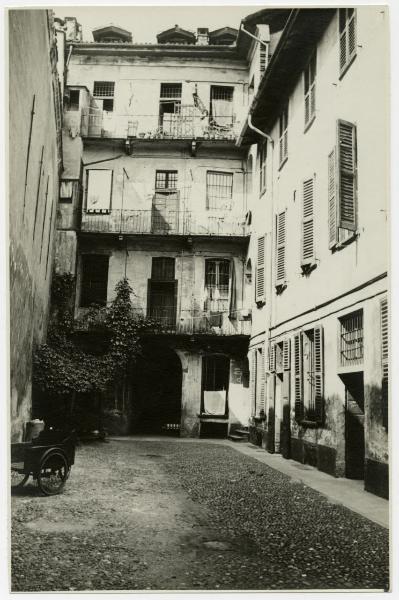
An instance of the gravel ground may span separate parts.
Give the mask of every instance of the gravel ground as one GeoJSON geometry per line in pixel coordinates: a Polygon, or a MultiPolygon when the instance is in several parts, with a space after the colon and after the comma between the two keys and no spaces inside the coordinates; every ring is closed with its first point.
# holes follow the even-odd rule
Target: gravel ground
{"type": "Polygon", "coordinates": [[[77,460],[63,495],[47,498],[40,497],[34,484],[27,484],[22,492],[12,497],[12,591],[107,590],[181,590],[386,589],[388,585],[388,531],[341,506],[330,502],[316,491],[228,447],[202,442],[195,443],[130,441],[84,446],[77,449],[77,460]]]}

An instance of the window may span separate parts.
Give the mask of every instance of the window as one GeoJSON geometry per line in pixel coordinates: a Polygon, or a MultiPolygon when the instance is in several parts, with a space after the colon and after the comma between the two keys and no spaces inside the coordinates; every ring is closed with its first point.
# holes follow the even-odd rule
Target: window
{"type": "Polygon", "coordinates": [[[260,193],[265,192],[267,183],[266,180],[266,175],[267,153],[267,140],[264,140],[260,147],[259,154],[259,165],[260,187],[260,193]]]}
{"type": "Polygon", "coordinates": [[[60,199],[59,197],[60,202],[65,203],[70,203],[72,202],[73,192],[73,187],[74,181],[67,180],[63,180],[60,184],[60,199]]]}
{"type": "Polygon", "coordinates": [[[233,178],[233,174],[229,173],[212,171],[207,171],[207,182],[206,205],[207,210],[231,210],[232,206],[233,178]]]}
{"type": "Polygon", "coordinates": [[[307,271],[309,267],[313,265],[315,257],[314,248],[314,178],[303,181],[302,200],[302,231],[301,264],[303,270],[307,271]]]}
{"type": "Polygon", "coordinates": [[[229,380],[230,362],[228,357],[221,355],[202,356],[202,400],[201,413],[216,416],[225,416],[227,412],[227,397],[229,380]]]}
{"type": "Polygon", "coordinates": [[[265,303],[265,236],[258,237],[257,252],[256,278],[255,287],[255,300],[257,304],[265,303]]]}
{"type": "Polygon", "coordinates": [[[205,302],[204,309],[214,314],[215,319],[211,320],[214,326],[221,326],[223,313],[228,312],[229,296],[230,268],[230,260],[224,259],[213,260],[208,258],[205,262],[205,302]]]}
{"type": "Polygon", "coordinates": [[[340,323],[340,365],[344,367],[362,364],[363,362],[363,311],[360,310],[339,319],[340,323]]]}
{"type": "Polygon", "coordinates": [[[175,258],[167,257],[153,257],[152,260],[152,268],[151,279],[154,281],[174,281],[175,277],[175,258]]]}
{"type": "Polygon", "coordinates": [[[112,187],[113,171],[104,169],[89,169],[87,172],[87,188],[86,209],[88,213],[96,213],[105,214],[109,213],[111,206],[112,187]]]}
{"type": "Polygon", "coordinates": [[[264,415],[265,409],[265,347],[263,343],[262,346],[256,348],[251,351],[250,389],[252,408],[252,414],[258,417],[264,415]]]}
{"type": "Polygon", "coordinates": [[[182,87],[182,83],[161,83],[160,96],[159,123],[161,129],[163,133],[171,135],[175,132],[177,124],[180,118],[182,87]]]}
{"type": "Polygon", "coordinates": [[[286,274],[285,259],[285,253],[286,231],[286,213],[287,212],[283,211],[276,216],[276,282],[276,286],[280,292],[285,285],[286,274]]]}
{"type": "Polygon", "coordinates": [[[109,257],[104,255],[96,255],[82,255],[81,272],[81,284],[80,307],[88,307],[92,304],[96,304],[105,307],[107,300],[108,269],[109,261],[109,257]]]}
{"type": "Polygon", "coordinates": [[[344,8],[339,10],[339,40],[340,62],[340,73],[342,76],[354,59],[356,55],[356,12],[354,8],[344,8]]]}
{"type": "Polygon", "coordinates": [[[77,111],[79,110],[80,100],[80,90],[70,90],[69,95],[69,111],[77,111]]]}
{"type": "Polygon", "coordinates": [[[323,328],[319,326],[313,329],[301,332],[294,336],[294,385],[295,417],[298,422],[309,422],[321,425],[323,420],[324,404],[323,393],[324,395],[324,369],[323,346],[323,328]]]}
{"type": "Polygon", "coordinates": [[[382,378],[381,394],[382,404],[382,416],[383,426],[388,430],[389,382],[389,329],[388,302],[387,298],[383,298],[380,303],[381,342],[381,356],[382,378]]]}
{"type": "Polygon", "coordinates": [[[288,157],[288,106],[286,106],[280,116],[279,121],[279,164],[281,168],[283,164],[287,159],[288,157]]]}
{"type": "Polygon", "coordinates": [[[337,149],[333,149],[328,158],[328,186],[329,208],[329,247],[333,248],[340,242],[352,239],[357,229],[357,159],[356,136],[356,128],[354,124],[345,121],[339,120],[337,124],[337,149]]]}
{"type": "Polygon", "coordinates": [[[177,187],[178,175],[178,171],[158,171],[157,169],[156,174],[155,187],[156,191],[164,192],[169,191],[175,191],[177,187]]]}
{"type": "Polygon", "coordinates": [[[106,111],[112,112],[114,104],[114,90],[115,84],[114,82],[100,81],[95,81],[94,84],[93,95],[101,108],[106,111]]]}
{"type": "Polygon", "coordinates": [[[233,123],[233,96],[234,88],[225,86],[211,86],[210,93],[210,107],[209,118],[211,123],[215,126],[230,128],[233,123]]]}
{"type": "Polygon", "coordinates": [[[308,66],[307,67],[304,72],[304,96],[305,118],[305,127],[309,125],[313,120],[315,116],[316,106],[316,50],[313,54],[308,66]]]}

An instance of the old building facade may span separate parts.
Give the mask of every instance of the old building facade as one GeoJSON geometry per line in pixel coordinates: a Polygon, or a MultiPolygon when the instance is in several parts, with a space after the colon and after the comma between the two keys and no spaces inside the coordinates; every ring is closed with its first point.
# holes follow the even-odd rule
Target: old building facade
{"type": "Polygon", "coordinates": [[[25,424],[31,418],[32,376],[32,350],[45,340],[48,320],[50,288],[53,264],[59,180],[62,168],[61,119],[61,89],[58,76],[58,59],[55,30],[51,11],[41,10],[9,10],[9,141],[8,148],[9,170],[9,250],[10,268],[9,275],[10,297],[10,405],[11,412],[10,429],[12,441],[20,441],[23,437],[25,424]]]}
{"type": "Polygon", "coordinates": [[[253,174],[252,227],[246,270],[252,271],[252,327],[250,349],[252,415],[251,439],[265,448],[337,476],[364,479],[366,490],[388,497],[388,192],[388,133],[387,10],[381,7],[363,7],[356,9],[301,9],[291,11],[249,110],[249,117],[239,136],[239,145],[249,145],[248,159],[253,174]]]}
{"type": "Polygon", "coordinates": [[[171,429],[185,436],[226,435],[249,422],[249,393],[247,351],[250,323],[244,292],[244,263],[248,245],[247,206],[246,149],[235,146],[242,115],[248,108],[247,62],[234,45],[237,31],[227,27],[213,32],[202,28],[195,35],[177,26],[158,35],[158,44],[133,44],[130,33],[118,26],[96,28],[93,43],[67,43],[68,68],[64,120],[65,169],[61,186],[57,241],[57,271],[76,273],[76,318],[83,314],[93,302],[104,306],[113,300],[116,283],[126,276],[133,289],[132,303],[137,314],[152,317],[163,326],[143,341],[143,358],[114,395],[108,408],[107,429],[121,433],[154,432],[171,429]]]}

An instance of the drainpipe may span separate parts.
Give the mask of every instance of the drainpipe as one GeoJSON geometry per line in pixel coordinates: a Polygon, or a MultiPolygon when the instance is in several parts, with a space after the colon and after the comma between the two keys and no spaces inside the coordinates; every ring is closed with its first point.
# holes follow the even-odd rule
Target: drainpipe
{"type": "Polygon", "coordinates": [[[274,143],[273,139],[269,135],[257,128],[252,124],[252,116],[250,112],[248,115],[247,121],[249,128],[257,133],[269,141],[273,148],[274,144],[274,143]]]}

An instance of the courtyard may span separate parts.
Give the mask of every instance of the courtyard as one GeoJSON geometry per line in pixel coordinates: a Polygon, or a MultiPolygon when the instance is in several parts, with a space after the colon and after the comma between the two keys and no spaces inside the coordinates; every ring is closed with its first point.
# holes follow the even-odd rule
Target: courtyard
{"type": "Polygon", "coordinates": [[[39,495],[35,484],[28,482],[22,491],[12,497],[12,591],[159,590],[383,589],[388,587],[388,530],[334,502],[304,484],[226,445],[209,442],[172,439],[143,441],[132,438],[107,444],[89,444],[77,448],[76,462],[63,494],[46,498],[39,495]]]}

